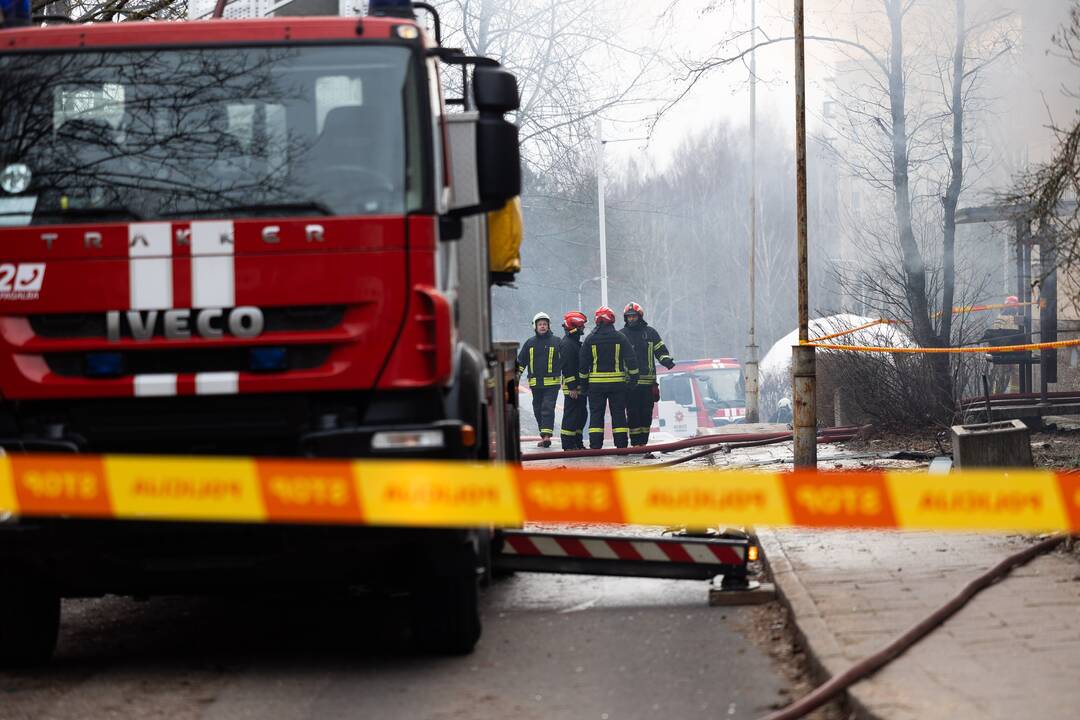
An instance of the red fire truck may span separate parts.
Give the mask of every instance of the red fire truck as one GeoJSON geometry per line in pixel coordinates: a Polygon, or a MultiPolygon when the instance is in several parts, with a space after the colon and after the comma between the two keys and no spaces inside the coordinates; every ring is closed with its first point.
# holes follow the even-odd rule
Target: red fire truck
{"type": "MultiPolygon", "coordinates": [[[[378,13],[362,18],[313,17],[21,27],[0,30],[0,446],[9,451],[515,460],[518,451],[512,345],[491,342],[489,290],[508,268],[491,266],[492,247],[502,254],[518,240],[490,233],[488,228],[521,228],[503,216],[519,212],[520,168],[516,127],[504,118],[519,105],[516,78],[490,59],[463,55],[430,38],[408,3],[371,3],[378,13]]],[[[336,591],[360,584],[407,590],[417,642],[437,652],[468,652],[480,636],[476,575],[485,563],[488,532],[456,530],[98,521],[0,516],[0,663],[12,664],[48,658],[55,642],[60,597],[230,592],[285,587],[336,591]]]]}
{"type": "Polygon", "coordinates": [[[721,426],[745,421],[745,388],[741,366],[736,358],[714,358],[678,361],[672,370],[658,368],[657,378],[660,389],[660,401],[654,414],[654,430],[679,434],[695,434],[697,429],[721,426]],[[665,406],[670,401],[675,412],[670,423],[665,416],[670,414],[665,406]],[[697,419],[692,424],[685,421],[691,418],[697,419]],[[683,433],[677,429],[681,425],[683,433]]]}

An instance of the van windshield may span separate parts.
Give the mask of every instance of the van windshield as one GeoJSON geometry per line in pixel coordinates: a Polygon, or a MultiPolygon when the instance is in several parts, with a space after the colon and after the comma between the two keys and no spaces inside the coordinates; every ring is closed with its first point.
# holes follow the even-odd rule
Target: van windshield
{"type": "Polygon", "coordinates": [[[424,187],[418,87],[408,47],[351,45],[308,47],[222,47],[135,51],[0,54],[0,225],[53,224],[72,222],[218,216],[399,214],[422,206],[424,187]]]}
{"type": "Polygon", "coordinates": [[[725,368],[700,371],[694,374],[707,409],[711,409],[741,405],[745,402],[744,392],[740,368],[725,368]]]}

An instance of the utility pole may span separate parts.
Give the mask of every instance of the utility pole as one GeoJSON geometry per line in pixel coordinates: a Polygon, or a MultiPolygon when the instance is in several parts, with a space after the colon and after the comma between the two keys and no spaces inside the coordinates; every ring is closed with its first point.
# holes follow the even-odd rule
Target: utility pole
{"type": "Polygon", "coordinates": [[[794,460],[796,468],[817,468],[815,348],[802,344],[809,340],[807,237],[808,232],[805,89],[805,51],[804,0],[794,0],[795,51],[796,134],[797,243],[799,344],[793,347],[793,359],[792,363],[794,460]]]}
{"type": "Polygon", "coordinates": [[[598,219],[599,225],[600,265],[601,306],[608,306],[608,288],[606,238],[604,149],[605,143],[602,133],[602,123],[598,118],[597,123],[598,159],[597,166],[598,219]]]}
{"type": "Polygon", "coordinates": [[[746,412],[745,421],[749,423],[759,422],[760,417],[759,398],[758,347],[756,343],[756,242],[757,228],[756,173],[756,0],[750,0],[751,10],[750,94],[749,124],[750,128],[750,160],[751,172],[749,200],[750,220],[749,285],[749,308],[750,312],[749,339],[745,372],[746,412]]]}

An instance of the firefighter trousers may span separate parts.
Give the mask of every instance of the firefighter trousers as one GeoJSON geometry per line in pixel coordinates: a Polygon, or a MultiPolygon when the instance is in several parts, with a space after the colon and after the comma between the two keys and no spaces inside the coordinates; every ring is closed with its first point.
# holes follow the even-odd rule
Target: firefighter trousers
{"type": "Polygon", "coordinates": [[[532,390],[532,403],[534,414],[540,434],[553,435],[556,399],[560,390],[559,386],[543,387],[536,386],[532,390]]]}
{"type": "Polygon", "coordinates": [[[653,394],[653,384],[639,384],[630,388],[627,394],[627,412],[630,440],[630,444],[636,446],[647,445],[651,427],[654,403],[653,394]]]}
{"type": "Polygon", "coordinates": [[[603,448],[604,432],[605,406],[610,409],[613,436],[615,446],[621,448],[628,447],[628,428],[626,414],[626,398],[627,392],[624,382],[590,384],[588,392],[589,422],[589,442],[592,449],[603,448]]]}
{"type": "Polygon", "coordinates": [[[564,394],[564,406],[561,430],[562,449],[566,450],[584,449],[583,430],[586,424],[588,412],[588,401],[585,393],[579,393],[578,399],[574,399],[568,394],[564,394]]]}

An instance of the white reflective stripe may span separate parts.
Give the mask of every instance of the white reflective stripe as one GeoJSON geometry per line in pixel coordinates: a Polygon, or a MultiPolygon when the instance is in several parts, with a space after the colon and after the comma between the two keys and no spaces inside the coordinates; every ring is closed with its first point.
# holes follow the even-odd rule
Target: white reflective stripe
{"type": "Polygon", "coordinates": [[[129,262],[129,307],[133,310],[156,310],[171,309],[173,300],[172,281],[172,258],[131,258],[129,262]]]}
{"type": "Polygon", "coordinates": [[[606,541],[591,539],[581,539],[582,544],[592,557],[599,559],[618,559],[618,556],[606,541]]]}
{"type": "Polygon", "coordinates": [[[651,561],[658,561],[663,562],[668,561],[668,557],[655,542],[636,541],[631,543],[635,549],[641,556],[644,560],[651,561]]]}
{"type": "Polygon", "coordinates": [[[233,255],[235,246],[234,239],[234,225],[232,221],[226,220],[213,220],[211,221],[193,221],[190,226],[191,232],[191,252],[193,256],[220,255],[233,255]]]}
{"type": "Polygon", "coordinates": [[[225,308],[235,306],[234,260],[232,256],[214,256],[210,257],[192,257],[192,307],[197,308],[225,308]]]}
{"type": "Polygon", "coordinates": [[[134,393],[136,397],[173,396],[177,395],[177,374],[142,374],[134,376],[134,393]]]}
{"type": "Polygon", "coordinates": [[[531,539],[541,555],[550,556],[565,557],[567,554],[557,542],[554,538],[539,536],[531,536],[531,539]]]}
{"type": "Polygon", "coordinates": [[[191,223],[191,257],[192,307],[197,308],[223,308],[235,306],[235,296],[234,227],[232,221],[197,221],[191,223]]]}
{"type": "Polygon", "coordinates": [[[171,228],[170,223],[133,223],[128,226],[129,275],[129,308],[137,310],[168,309],[172,307],[173,293],[172,287],[171,228]]]}
{"type": "Polygon", "coordinates": [[[129,257],[167,257],[172,255],[171,232],[171,223],[131,223],[128,227],[128,241],[129,257]]]}
{"type": "Polygon", "coordinates": [[[222,394],[234,394],[238,393],[239,372],[204,372],[195,374],[195,392],[199,395],[222,394]]]}
{"type": "Polygon", "coordinates": [[[717,557],[707,546],[699,544],[684,544],[683,547],[695,562],[706,564],[721,564],[721,562],[717,557]]]}

